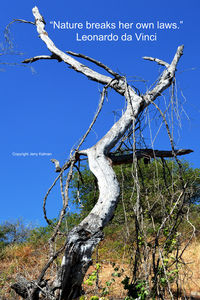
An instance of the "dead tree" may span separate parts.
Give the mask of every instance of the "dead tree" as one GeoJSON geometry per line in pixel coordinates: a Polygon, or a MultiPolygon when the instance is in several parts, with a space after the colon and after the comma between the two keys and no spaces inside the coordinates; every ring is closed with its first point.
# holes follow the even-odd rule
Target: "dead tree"
{"type": "Polygon", "coordinates": [[[97,177],[99,192],[99,198],[95,206],[86,218],[77,226],[71,230],[67,236],[65,245],[58,252],[51,252],[50,258],[37,280],[30,282],[23,278],[19,278],[18,282],[12,285],[12,288],[25,299],[37,300],[44,295],[44,299],[52,299],[61,300],[78,298],[81,294],[81,286],[85,274],[92,262],[91,258],[93,250],[103,238],[103,229],[113,216],[115,209],[117,205],[120,192],[119,184],[112,166],[114,164],[126,163],[144,157],[172,157],[189,153],[192,150],[175,150],[173,146],[171,151],[154,151],[150,149],[133,151],[132,155],[123,155],[117,156],[115,152],[110,153],[119,141],[120,141],[130,128],[134,127],[144,109],[151,104],[173,83],[178,62],[183,53],[183,45],[178,47],[171,64],[157,58],[147,57],[143,58],[155,62],[164,67],[164,70],[156,84],[144,94],[139,94],[127,82],[125,77],[121,76],[102,63],[96,60],[84,55],[71,52],[66,53],[57,48],[45,30],[45,22],[37,7],[34,7],[32,11],[36,22],[29,22],[22,20],[16,21],[33,24],[36,28],[40,38],[46,45],[52,55],[40,55],[25,60],[24,63],[32,63],[38,60],[45,59],[53,59],[64,62],[72,69],[84,75],[89,79],[104,85],[98,110],[91,125],[78,146],[71,154],[70,159],[62,166],[56,169],[60,173],[49,190],[44,200],[44,211],[47,222],[49,221],[46,215],[45,203],[49,193],[57,181],[60,180],[62,199],[63,197],[63,206],[58,223],[54,229],[54,233],[50,240],[50,245],[54,240],[59,231],[59,227],[63,219],[68,203],[68,193],[69,183],[72,177],[73,169],[77,161],[83,156],[87,157],[90,170],[97,177]],[[90,130],[97,118],[102,106],[108,88],[111,88],[121,95],[126,98],[126,109],[122,116],[98,142],[90,148],[82,150],[80,148],[90,130]],[[61,267],[56,279],[50,283],[44,280],[44,276],[46,271],[53,261],[64,249],[64,253],[61,267]],[[71,56],[82,58],[93,63],[108,72],[108,76],[99,73],[81,63],[71,56]],[[65,186],[63,188],[63,174],[67,169],[69,170],[65,186]]]}

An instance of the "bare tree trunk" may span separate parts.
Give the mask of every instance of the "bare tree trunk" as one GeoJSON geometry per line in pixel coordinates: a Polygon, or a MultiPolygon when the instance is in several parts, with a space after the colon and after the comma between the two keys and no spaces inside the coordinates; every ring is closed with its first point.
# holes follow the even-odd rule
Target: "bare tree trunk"
{"type": "Polygon", "coordinates": [[[88,216],[82,221],[80,225],[73,229],[69,234],[67,246],[63,259],[62,268],[62,295],[61,299],[71,299],[80,295],[82,281],[87,270],[91,263],[91,256],[94,248],[103,237],[102,230],[112,217],[118,201],[120,190],[118,181],[108,158],[105,154],[110,150],[131,124],[132,118],[130,114],[126,113],[113,127],[102,140],[93,147],[84,151],[88,154],[89,167],[98,180],[98,185],[100,194],[98,201],[88,216]]]}
{"type": "MultiPolygon", "coordinates": [[[[64,300],[78,298],[81,294],[81,286],[85,274],[92,262],[91,258],[94,248],[103,238],[103,234],[102,230],[113,216],[118,201],[120,190],[116,175],[112,167],[112,156],[110,156],[110,152],[120,139],[137,119],[140,112],[142,112],[146,106],[150,104],[167,88],[171,85],[174,77],[177,64],[182,54],[183,46],[178,47],[177,51],[171,64],[165,62],[160,60],[147,57],[145,59],[153,60],[166,67],[158,82],[153,89],[148,91],[145,95],[138,95],[127,83],[125,79],[117,74],[101,63],[91,59],[83,55],[81,57],[91,61],[100,66],[115,78],[103,75],[85,66],[56,47],[49,37],[45,29],[45,23],[36,6],[33,10],[35,20],[35,24],[40,37],[46,44],[52,55],[50,56],[39,56],[23,61],[26,63],[30,63],[40,59],[56,59],[64,62],[69,65],[75,70],[83,74],[93,80],[109,86],[126,98],[127,102],[127,107],[125,112],[122,116],[96,145],[88,149],[79,151],[78,155],[87,155],[90,169],[97,178],[99,191],[99,198],[96,204],[88,216],[68,234],[65,253],[62,261],[61,270],[57,277],[57,279],[50,287],[47,282],[45,288],[48,292],[48,299],[64,300]]],[[[30,287],[28,292],[21,293],[25,299],[39,299],[39,292],[41,285],[41,280],[36,283],[34,288],[30,287]]],[[[15,284],[13,287],[19,295],[20,283],[18,283],[18,292],[15,284]]],[[[78,56],[78,54],[70,53],[71,55],[78,56]]]]}

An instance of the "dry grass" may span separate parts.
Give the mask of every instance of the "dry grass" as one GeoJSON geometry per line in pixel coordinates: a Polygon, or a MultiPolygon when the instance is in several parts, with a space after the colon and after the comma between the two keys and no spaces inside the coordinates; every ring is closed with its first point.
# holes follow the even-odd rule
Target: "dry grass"
{"type": "Polygon", "coordinates": [[[15,295],[15,299],[20,299],[22,298],[17,298],[15,293],[11,290],[10,285],[15,282],[16,275],[20,275],[24,276],[28,279],[34,279],[39,275],[39,271],[42,267],[46,260],[47,256],[47,250],[45,246],[41,245],[37,248],[30,244],[26,244],[22,245],[15,245],[7,246],[4,251],[3,257],[0,261],[0,296],[9,299],[15,295]]]}
{"type": "Polygon", "coordinates": [[[183,283],[182,286],[186,291],[188,293],[186,294],[197,293],[200,295],[200,242],[198,241],[194,241],[187,249],[184,253],[183,255],[183,259],[185,263],[185,268],[181,271],[183,283]]]}
{"type": "MultiPolygon", "coordinates": [[[[32,280],[36,278],[47,260],[48,256],[48,248],[43,245],[34,246],[30,244],[23,245],[15,245],[7,247],[0,261],[0,297],[1,297],[7,300],[14,298],[18,300],[22,298],[16,297],[15,293],[10,289],[10,285],[14,282],[17,274],[23,275],[28,279],[32,280]]],[[[86,283],[88,278],[95,270],[95,266],[91,266],[86,275],[83,287],[86,293],[87,300],[93,295],[102,296],[106,288],[108,293],[104,296],[108,299],[125,299],[126,293],[121,282],[125,275],[129,275],[130,271],[129,265],[118,258],[117,261],[117,255],[108,252],[106,258],[105,252],[103,256],[104,258],[99,271],[99,282],[98,284],[99,288],[96,287],[96,279],[91,286],[86,283]],[[121,277],[113,276],[114,270],[111,262],[114,260],[119,269],[118,273],[120,273],[122,268],[125,270],[121,277]]],[[[191,294],[196,295],[196,299],[198,299],[197,295],[200,295],[200,242],[194,241],[187,249],[183,256],[184,266],[181,271],[182,287],[188,297],[191,294]]],[[[51,278],[55,273],[55,266],[54,264],[48,274],[51,278]]]]}

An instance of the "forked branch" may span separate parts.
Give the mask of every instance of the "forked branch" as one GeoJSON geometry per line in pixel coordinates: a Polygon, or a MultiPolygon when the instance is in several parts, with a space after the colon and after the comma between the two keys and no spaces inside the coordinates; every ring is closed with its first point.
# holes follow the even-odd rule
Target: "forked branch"
{"type": "MultiPolygon", "coordinates": [[[[102,230],[113,216],[120,194],[120,187],[115,173],[111,165],[134,159],[127,156],[116,156],[110,153],[120,140],[134,125],[139,118],[141,112],[166,90],[170,86],[173,81],[178,62],[183,52],[183,46],[179,46],[171,63],[169,64],[158,59],[149,59],[155,61],[166,67],[155,87],[147,91],[145,95],[138,95],[132,87],[127,83],[125,78],[120,76],[102,63],[85,55],[69,52],[71,55],[82,58],[93,63],[107,71],[112,77],[101,74],[81,63],[56,47],[51,39],[45,29],[45,22],[37,7],[34,7],[32,11],[35,18],[35,24],[40,38],[44,42],[51,53],[49,56],[41,55],[24,61],[24,63],[30,63],[42,59],[56,59],[65,63],[77,72],[81,73],[90,79],[104,85],[99,106],[96,114],[91,124],[79,144],[77,148],[73,150],[70,159],[59,169],[60,173],[48,191],[43,204],[46,220],[49,221],[46,215],[46,201],[49,194],[56,183],[60,178],[61,191],[63,202],[63,207],[60,214],[60,218],[55,228],[51,241],[55,238],[64,217],[67,205],[69,184],[72,177],[73,168],[75,164],[79,159],[80,155],[87,155],[90,170],[97,177],[99,192],[99,197],[97,203],[89,214],[79,225],[75,227],[68,233],[65,250],[62,262],[60,273],[58,274],[60,285],[56,287],[59,292],[55,299],[59,300],[79,298],[81,291],[81,285],[85,274],[92,261],[91,257],[94,248],[104,236],[102,230]],[[124,96],[126,100],[126,109],[122,116],[96,144],[89,148],[84,150],[79,150],[82,144],[89,133],[101,110],[108,86],[112,88],[118,93],[124,96]],[[65,170],[70,167],[65,186],[63,187],[62,177],[65,170]]],[[[135,151],[138,158],[145,157],[170,157],[174,154],[181,155],[192,152],[188,149],[184,150],[161,151],[149,149],[135,151]]],[[[48,266],[56,255],[52,254],[52,257],[44,268],[39,279],[43,278],[48,266]]],[[[47,284],[49,290],[54,294],[54,287],[47,284]]],[[[34,294],[35,296],[38,288],[34,288],[34,294]]]]}

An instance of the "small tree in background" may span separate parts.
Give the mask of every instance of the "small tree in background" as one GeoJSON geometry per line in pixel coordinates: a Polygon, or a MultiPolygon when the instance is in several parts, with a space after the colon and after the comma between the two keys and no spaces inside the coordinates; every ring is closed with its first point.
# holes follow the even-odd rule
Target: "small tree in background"
{"type": "Polygon", "coordinates": [[[32,227],[33,226],[27,225],[27,227],[21,219],[18,220],[14,222],[11,222],[7,221],[1,224],[0,227],[0,247],[2,248],[9,244],[17,244],[25,242],[29,237],[31,233],[32,227]]]}

